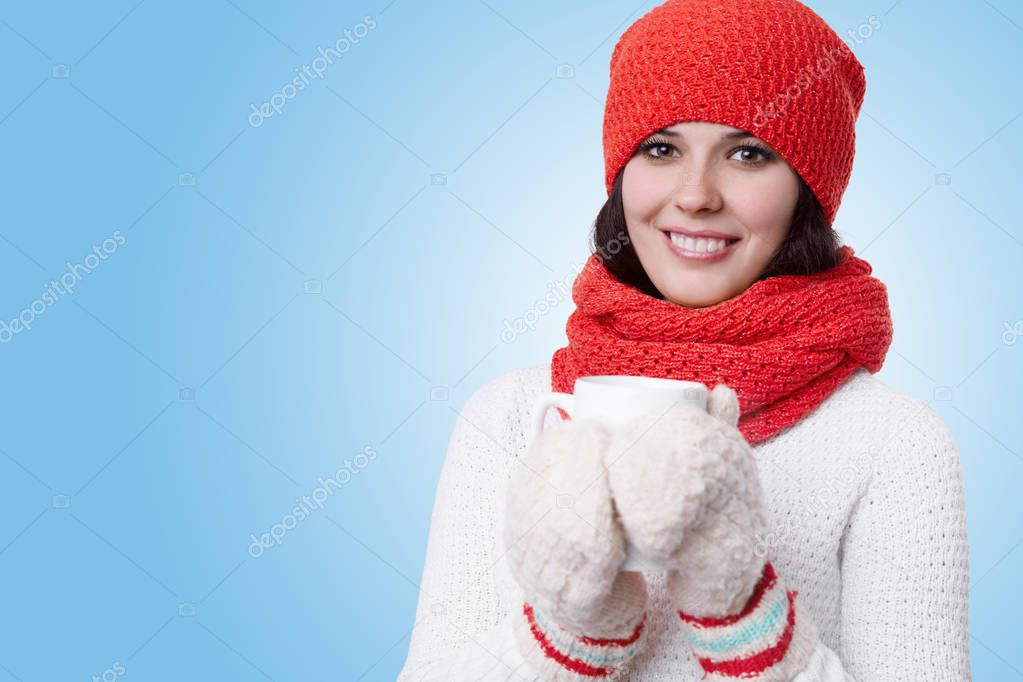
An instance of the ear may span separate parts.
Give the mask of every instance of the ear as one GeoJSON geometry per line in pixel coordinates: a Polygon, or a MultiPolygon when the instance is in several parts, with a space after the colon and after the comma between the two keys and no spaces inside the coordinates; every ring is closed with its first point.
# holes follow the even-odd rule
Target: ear
{"type": "Polygon", "coordinates": [[[733,427],[737,426],[740,414],[740,410],[736,392],[725,384],[718,384],[714,389],[709,392],[707,402],[707,409],[710,414],[721,419],[733,427]]]}

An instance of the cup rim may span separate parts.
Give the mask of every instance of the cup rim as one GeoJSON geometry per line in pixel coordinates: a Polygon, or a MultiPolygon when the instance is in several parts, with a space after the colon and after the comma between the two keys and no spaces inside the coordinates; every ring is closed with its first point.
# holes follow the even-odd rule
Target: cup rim
{"type": "Polygon", "coordinates": [[[695,387],[708,391],[706,385],[699,381],[673,379],[661,377],[652,377],[641,375],[591,375],[583,377],[579,377],[575,380],[591,386],[608,386],[630,388],[649,388],[667,390],[689,389],[695,387]]]}

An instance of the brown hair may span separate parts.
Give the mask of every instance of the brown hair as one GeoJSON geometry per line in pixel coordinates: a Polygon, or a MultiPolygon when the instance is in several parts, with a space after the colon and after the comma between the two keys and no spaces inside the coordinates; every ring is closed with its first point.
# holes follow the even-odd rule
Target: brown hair
{"type": "MultiPolygon", "coordinates": [[[[820,204],[805,181],[799,177],[799,193],[789,230],[784,241],[757,281],[773,276],[793,274],[808,275],[824,271],[838,265],[841,240],[838,234],[827,222],[820,204]]],[[[628,235],[622,200],[622,172],[619,172],[608,198],[594,221],[592,236],[592,250],[600,256],[607,269],[620,281],[659,299],[664,299],[645,272],[628,235]]]]}

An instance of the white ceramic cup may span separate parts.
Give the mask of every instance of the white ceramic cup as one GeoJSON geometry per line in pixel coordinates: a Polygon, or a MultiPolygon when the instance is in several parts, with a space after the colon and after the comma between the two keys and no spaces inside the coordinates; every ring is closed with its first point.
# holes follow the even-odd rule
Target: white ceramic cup
{"type": "MultiPolygon", "coordinates": [[[[560,407],[573,419],[597,419],[610,430],[620,427],[632,419],[648,412],[665,411],[679,401],[689,402],[700,409],[707,410],[708,389],[703,383],[642,376],[616,375],[578,377],[573,386],[574,394],[551,392],[540,395],[533,404],[530,443],[542,433],[547,412],[552,407],[560,407]]],[[[664,567],[642,556],[627,539],[627,557],[622,569],[632,571],[663,571],[664,567]]]]}

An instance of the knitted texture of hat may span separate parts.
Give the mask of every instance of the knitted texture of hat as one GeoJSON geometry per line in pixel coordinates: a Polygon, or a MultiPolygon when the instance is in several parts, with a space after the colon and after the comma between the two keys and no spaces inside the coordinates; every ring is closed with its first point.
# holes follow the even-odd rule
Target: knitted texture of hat
{"type": "Polygon", "coordinates": [[[607,375],[649,376],[701,382],[711,389],[721,382],[736,391],[741,411],[737,428],[751,445],[767,439],[811,412],[861,365],[873,373],[880,371],[894,335],[885,283],[871,276],[872,266],[856,256],[851,246],[842,245],[840,263],[830,270],[811,275],[783,275],[760,280],[731,299],[703,308],[690,308],[653,297],[617,280],[594,253],[573,282],[572,297],[576,306],[566,325],[568,345],[555,351],[551,360],[552,390],[573,394],[575,380],[580,376],[607,375]]]}
{"type": "Polygon", "coordinates": [[[816,13],[796,0],[669,0],[645,14],[624,32],[613,51],[610,66],[610,82],[605,105],[603,135],[606,187],[609,195],[619,172],[633,155],[639,143],[656,131],[687,121],[703,121],[728,125],[752,133],[776,150],[810,187],[822,207],[828,224],[832,223],[851,174],[855,145],[855,124],[865,93],[864,69],[847,44],[816,13]]]}

